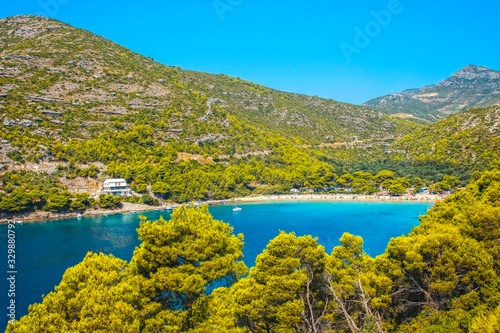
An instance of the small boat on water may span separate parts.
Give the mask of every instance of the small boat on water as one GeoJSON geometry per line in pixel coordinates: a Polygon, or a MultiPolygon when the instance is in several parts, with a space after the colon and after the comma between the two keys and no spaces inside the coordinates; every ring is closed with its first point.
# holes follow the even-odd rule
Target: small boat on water
{"type": "Polygon", "coordinates": [[[115,215],[121,215],[121,212],[115,212],[115,215]]]}
{"type": "Polygon", "coordinates": [[[167,206],[165,209],[165,211],[171,211],[173,209],[172,206],[167,206]]]}
{"type": "Polygon", "coordinates": [[[136,211],[135,210],[131,210],[130,213],[136,213],[136,211]]]}
{"type": "Polygon", "coordinates": [[[233,203],[233,207],[232,211],[235,212],[242,211],[242,208],[238,207],[236,204],[236,198],[235,196],[233,203]]]}
{"type": "Polygon", "coordinates": [[[104,213],[104,214],[102,215],[106,217],[110,215],[108,213],[104,213]]]}
{"type": "Polygon", "coordinates": [[[82,219],[82,215],[79,213],[78,215],[77,213],[77,217],[76,215],[77,219],[82,219]]]}
{"type": "Polygon", "coordinates": [[[16,220],[15,223],[21,225],[24,223],[22,220],[16,220]]]}

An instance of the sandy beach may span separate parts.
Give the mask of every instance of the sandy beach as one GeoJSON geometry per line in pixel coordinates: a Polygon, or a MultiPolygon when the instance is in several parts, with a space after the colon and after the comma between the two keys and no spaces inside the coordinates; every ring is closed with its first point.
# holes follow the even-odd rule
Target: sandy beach
{"type": "Polygon", "coordinates": [[[207,201],[208,203],[213,204],[231,203],[235,201],[238,202],[255,202],[278,201],[359,201],[402,202],[435,202],[442,201],[447,195],[424,194],[396,196],[384,195],[365,195],[343,194],[329,194],[295,194],[277,195],[265,196],[251,197],[237,198],[233,200],[223,200],[207,201]]]}

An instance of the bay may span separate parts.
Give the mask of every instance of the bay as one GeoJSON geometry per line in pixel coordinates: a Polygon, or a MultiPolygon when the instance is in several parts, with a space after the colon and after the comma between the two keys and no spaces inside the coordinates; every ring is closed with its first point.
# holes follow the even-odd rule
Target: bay
{"type": "MultiPolygon", "coordinates": [[[[265,202],[238,204],[243,210],[239,212],[232,212],[232,206],[224,205],[210,207],[211,214],[216,218],[233,225],[235,235],[241,233],[245,235],[244,262],[249,267],[254,265],[256,256],[264,250],[269,241],[278,235],[280,231],[293,232],[298,236],[311,235],[318,238],[318,242],[325,247],[325,251],[330,254],[334,246],[339,246],[339,239],[344,232],[362,236],[364,240],[364,249],[368,254],[375,256],[383,253],[390,239],[410,232],[413,226],[418,225],[418,215],[423,214],[434,203],[380,202],[342,202],[295,201],[291,202],[265,202]]],[[[66,269],[79,263],[88,251],[110,254],[128,261],[131,259],[135,247],[140,245],[136,230],[139,225],[139,215],[144,215],[150,220],[155,220],[162,216],[166,219],[170,218],[170,212],[151,211],[147,213],[86,217],[80,220],[72,219],[39,222],[16,225],[16,281],[15,285],[16,319],[27,314],[29,304],[42,301],[42,296],[54,290],[55,285],[59,284],[66,269]]],[[[4,277],[0,283],[0,308],[4,309],[8,306],[7,259],[7,225],[0,225],[0,239],[2,251],[5,255],[0,266],[4,277]]],[[[8,319],[4,310],[0,323],[1,327],[5,327],[8,319]]]]}

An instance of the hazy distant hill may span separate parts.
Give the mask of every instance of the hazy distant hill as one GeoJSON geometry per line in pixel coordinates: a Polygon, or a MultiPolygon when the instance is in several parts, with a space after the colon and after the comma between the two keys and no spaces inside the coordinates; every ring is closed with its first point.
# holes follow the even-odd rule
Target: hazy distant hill
{"type": "Polygon", "coordinates": [[[411,115],[415,117],[422,118],[431,121],[435,121],[443,118],[449,115],[474,107],[487,107],[496,105],[500,105],[500,72],[492,70],[481,66],[470,65],[463,68],[448,78],[435,85],[424,86],[420,88],[405,90],[400,93],[395,93],[370,100],[361,105],[372,108],[390,114],[399,114],[403,117],[411,115]]]}

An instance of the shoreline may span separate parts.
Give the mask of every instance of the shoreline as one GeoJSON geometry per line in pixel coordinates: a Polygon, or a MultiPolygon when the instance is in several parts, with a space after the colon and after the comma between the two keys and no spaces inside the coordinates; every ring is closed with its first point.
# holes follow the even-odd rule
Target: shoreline
{"type": "Polygon", "coordinates": [[[124,202],[122,207],[117,209],[104,209],[100,208],[96,209],[90,209],[83,211],[77,211],[73,212],[69,211],[58,212],[40,211],[25,213],[3,213],[0,219],[0,224],[6,224],[8,220],[13,220],[26,222],[30,223],[50,220],[51,221],[67,219],[72,218],[76,218],[79,213],[82,217],[99,216],[106,214],[112,215],[129,213],[133,211],[139,212],[152,211],[159,208],[157,207],[140,204],[133,204],[124,202]]]}
{"type": "MultiPolygon", "coordinates": [[[[287,194],[285,195],[273,195],[237,198],[231,200],[227,199],[223,200],[210,200],[202,202],[211,205],[229,205],[237,202],[242,203],[263,202],[282,202],[287,201],[291,202],[312,201],[353,202],[386,202],[395,203],[400,202],[405,203],[416,202],[426,202],[433,203],[441,201],[447,196],[443,195],[421,195],[392,197],[388,195],[357,195],[335,194],[287,194]]],[[[13,220],[27,222],[53,221],[71,218],[76,218],[79,213],[84,217],[89,216],[101,216],[105,214],[113,215],[131,213],[132,211],[141,212],[160,210],[164,210],[167,206],[151,206],[140,204],[133,204],[124,202],[122,207],[118,209],[92,209],[81,212],[53,212],[39,211],[35,212],[14,214],[4,213],[0,219],[0,224],[6,224],[8,220],[13,220]]],[[[174,209],[179,207],[183,204],[175,203],[168,206],[174,209]]]]}
{"type": "Polygon", "coordinates": [[[295,195],[287,194],[285,195],[273,195],[253,197],[248,197],[238,198],[231,200],[228,199],[224,200],[210,200],[206,203],[215,204],[230,204],[236,202],[262,202],[285,201],[333,201],[337,202],[339,201],[362,202],[390,202],[394,203],[399,202],[438,202],[444,200],[448,195],[422,195],[422,194],[411,196],[405,196],[393,197],[389,195],[357,195],[335,194],[309,194],[295,195]]]}

